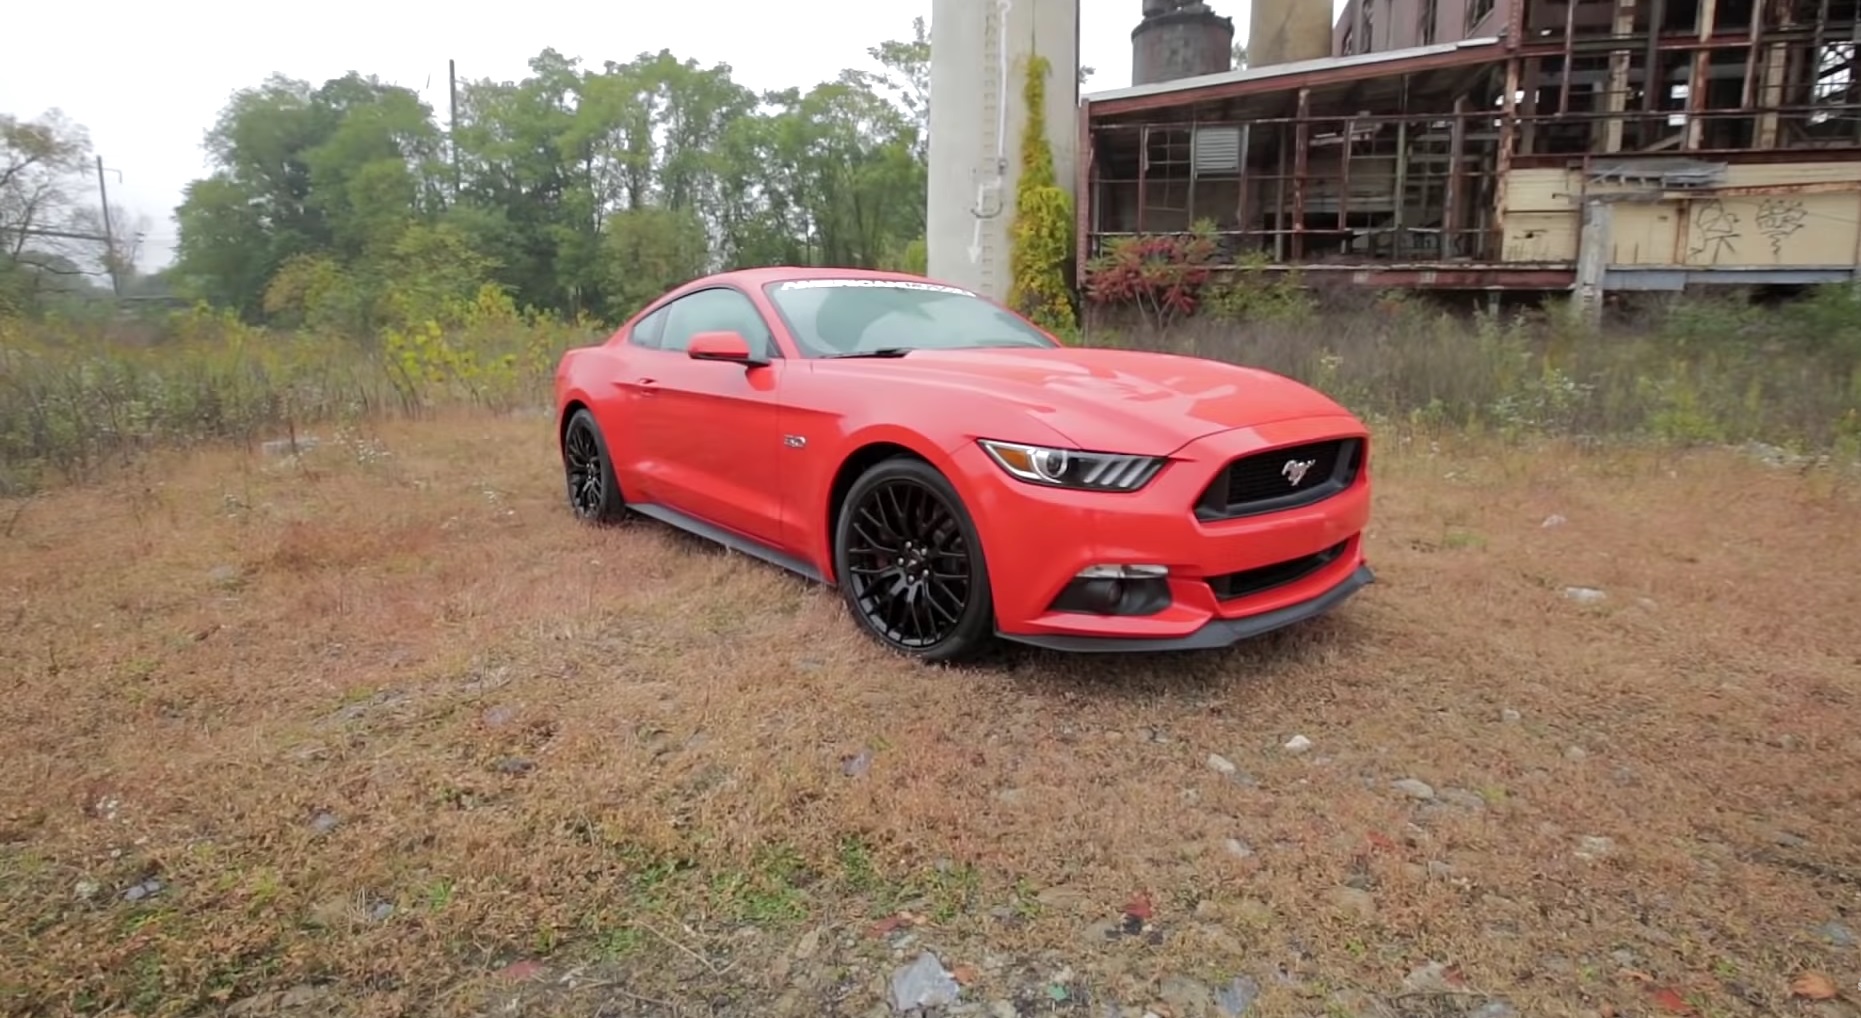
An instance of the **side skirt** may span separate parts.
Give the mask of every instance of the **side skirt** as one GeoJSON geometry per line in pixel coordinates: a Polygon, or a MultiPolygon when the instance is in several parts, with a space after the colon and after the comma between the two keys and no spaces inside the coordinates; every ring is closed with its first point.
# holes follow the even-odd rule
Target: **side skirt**
{"type": "Polygon", "coordinates": [[[629,502],[627,508],[641,515],[796,574],[811,581],[832,587],[816,568],[802,560],[770,547],[761,542],[676,510],[658,504],[629,502]]]}

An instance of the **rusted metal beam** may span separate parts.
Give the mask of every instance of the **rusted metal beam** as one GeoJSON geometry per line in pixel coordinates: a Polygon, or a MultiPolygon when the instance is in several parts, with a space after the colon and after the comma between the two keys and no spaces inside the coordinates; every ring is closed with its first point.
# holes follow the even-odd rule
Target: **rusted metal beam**
{"type": "MultiPolygon", "coordinates": [[[[1656,42],[1656,48],[1662,52],[1692,51],[1700,49],[1741,49],[1749,45],[1749,34],[1743,30],[1713,35],[1710,39],[1702,41],[1694,33],[1663,35],[1656,42]]],[[[1628,50],[1628,45],[1618,37],[1577,38],[1572,48],[1577,55],[1618,52],[1628,50]]],[[[1565,43],[1552,41],[1543,43],[1528,43],[1521,46],[1519,55],[1529,57],[1557,56],[1562,54],[1565,43]]],[[[1813,30],[1805,28],[1783,28],[1769,35],[1772,41],[1778,43],[1811,41],[1814,36],[1813,30]]]]}
{"type": "Polygon", "coordinates": [[[1459,48],[1450,52],[1425,54],[1420,56],[1321,68],[1296,74],[1273,75],[1147,95],[1097,100],[1090,105],[1101,116],[1181,107],[1200,102],[1213,102],[1256,95],[1279,94],[1301,89],[1314,89],[1366,80],[1497,62],[1505,57],[1503,46],[1495,44],[1459,48]]]}
{"type": "MultiPolygon", "coordinates": [[[[1861,147],[1808,149],[1749,149],[1717,150],[1705,149],[1689,154],[1688,158],[1708,157],[1734,165],[1770,165],[1786,163],[1800,163],[1810,158],[1820,162],[1861,161],[1861,147]]],[[[1514,169],[1537,169],[1565,167],[1571,164],[1572,156],[1565,152],[1528,156],[1515,156],[1511,164],[1514,169]]]]}
{"type": "MultiPolygon", "coordinates": [[[[1665,202],[1687,203],[1702,200],[1734,198],[1795,197],[1809,195],[1861,193],[1861,180],[1849,181],[1828,181],[1672,189],[1656,191],[1632,191],[1593,193],[1588,195],[1587,200],[1614,205],[1657,204],[1665,202]]],[[[1683,216],[1680,226],[1682,239],[1685,234],[1686,221],[1683,216]]]]}
{"type": "Polygon", "coordinates": [[[1145,224],[1145,211],[1148,197],[1147,178],[1150,133],[1152,128],[1146,124],[1140,132],[1135,225],[1138,233],[1143,233],[1145,224]]]}
{"type": "Polygon", "coordinates": [[[1787,38],[1792,32],[1794,21],[1790,0],[1769,0],[1774,4],[1778,18],[1777,31],[1770,33],[1771,43],[1765,59],[1763,93],[1759,104],[1767,110],[1759,117],[1755,147],[1762,149],[1776,149],[1779,129],[1779,115],[1775,108],[1782,105],[1788,58],[1787,38]]]}
{"type": "MultiPolygon", "coordinates": [[[[1613,115],[1604,125],[1603,152],[1619,152],[1622,146],[1626,120],[1619,115],[1626,111],[1628,83],[1633,57],[1627,49],[1613,49],[1610,54],[1610,68],[1608,73],[1604,108],[1613,115]]],[[[1635,0],[1617,0],[1613,32],[1620,37],[1632,33],[1635,0]]],[[[1644,71],[1644,80],[1651,86],[1657,76],[1654,63],[1651,59],[1644,71]]],[[[1590,147],[1594,148],[1593,134],[1590,147]]]]}
{"type": "Polygon", "coordinates": [[[1522,60],[1522,88],[1524,95],[1520,116],[1523,122],[1520,137],[1520,153],[1529,153],[1536,150],[1538,119],[1538,97],[1540,90],[1540,60],[1522,60]]]}
{"type": "Polygon", "coordinates": [[[1076,126],[1078,141],[1075,178],[1075,255],[1074,276],[1076,285],[1084,285],[1089,254],[1089,244],[1092,212],[1099,206],[1092,189],[1095,149],[1091,127],[1090,104],[1081,104],[1077,114],[1076,126]]]}
{"type": "Polygon", "coordinates": [[[1818,11],[1813,30],[1813,41],[1807,68],[1813,94],[1814,84],[1817,80],[1826,43],[1826,30],[1830,17],[1830,0],[1819,0],[1818,11]]]}
{"type": "Polygon", "coordinates": [[[1351,176],[1350,167],[1354,142],[1354,119],[1347,117],[1343,122],[1343,131],[1339,159],[1340,167],[1338,191],[1337,229],[1341,232],[1349,232],[1348,213],[1351,176]]]}
{"type": "Polygon", "coordinates": [[[1401,258],[1405,251],[1405,214],[1410,158],[1408,135],[1409,121],[1398,121],[1391,223],[1391,250],[1396,257],[1401,258]]]}
{"type": "Polygon", "coordinates": [[[1760,59],[1760,48],[1763,36],[1763,28],[1768,4],[1763,0],[1753,0],[1751,18],[1749,26],[1749,48],[1746,59],[1745,76],[1741,97],[1741,106],[1748,110],[1757,104],[1757,78],[1760,59]]]}
{"type": "Polygon", "coordinates": [[[1519,57],[1513,57],[1506,62],[1506,79],[1503,97],[1503,113],[1495,165],[1494,205],[1492,211],[1492,235],[1490,239],[1491,249],[1497,250],[1503,247],[1505,213],[1508,209],[1510,174],[1515,145],[1517,120],[1516,99],[1519,82],[1519,57]]]}
{"type": "Polygon", "coordinates": [[[1450,168],[1445,200],[1442,254],[1447,257],[1457,256],[1461,241],[1461,219],[1464,190],[1464,172],[1466,121],[1466,100],[1464,96],[1456,99],[1450,144],[1450,168]]]}
{"type": "MultiPolygon", "coordinates": [[[[1694,53],[1687,95],[1687,116],[1683,147],[1689,151],[1698,149],[1703,135],[1702,115],[1705,111],[1710,85],[1709,71],[1712,52],[1701,48],[1694,53]]],[[[1716,23],[1717,0],[1702,0],[1697,15],[1698,34],[1701,42],[1711,37],[1716,23]]]]}
{"type": "MultiPolygon", "coordinates": [[[[1554,114],[1541,114],[1535,117],[1518,115],[1520,125],[1555,121],[1580,124],[1612,119],[1645,120],[1649,117],[1639,112],[1619,113],[1604,111],[1571,113],[1561,118],[1554,114]]],[[[1420,118],[1447,119],[1448,110],[1426,110],[1412,114],[1385,114],[1351,115],[1350,119],[1360,128],[1395,124],[1420,118]]],[[[1114,124],[1095,124],[1093,130],[1097,136],[1136,134],[1140,128],[1186,128],[1190,122],[1173,119],[1114,124]]],[[[1840,105],[1798,106],[1768,108],[1760,107],[1759,111],[1786,115],[1807,116],[1817,113],[1844,113],[1849,116],[1861,116],[1861,102],[1840,105]]],[[[1225,126],[1242,126],[1267,127],[1296,125],[1296,117],[1199,122],[1202,127],[1225,126]]],[[[1707,111],[1708,117],[1733,117],[1745,112],[1733,109],[1707,111]]],[[[1540,158],[1539,154],[1514,151],[1516,160],[1534,160],[1540,158]]],[[[1341,117],[1321,113],[1312,118],[1317,121],[1336,120],[1341,117]]],[[[1570,153],[1547,153],[1542,158],[1569,159],[1570,153]]],[[[1702,150],[1720,152],[1754,152],[1758,150],[1740,147],[1726,150],[1702,150]]],[[[1836,152],[1834,148],[1793,149],[1797,151],[1836,152]]],[[[1664,121],[1669,113],[1657,112],[1652,118],[1664,121]]],[[[1496,123],[1501,119],[1498,113],[1485,118],[1496,123]]],[[[1652,159],[1661,153],[1643,153],[1652,159]]],[[[1842,148],[1839,152],[1846,153],[1852,149],[1842,148]]]]}
{"type": "Polygon", "coordinates": [[[1691,188],[1659,192],[1660,200],[1674,200],[1698,198],[1724,198],[1790,196],[1850,193],[1861,192],[1861,180],[1827,181],[1691,188]]]}
{"type": "Polygon", "coordinates": [[[1577,278],[1574,268],[1479,267],[1422,265],[1409,267],[1301,265],[1297,269],[1308,278],[1331,268],[1348,275],[1350,282],[1359,285],[1398,288],[1469,289],[1492,290],[1570,290],[1577,278]]]}
{"type": "Polygon", "coordinates": [[[1285,224],[1288,218],[1287,183],[1290,178],[1290,134],[1286,126],[1287,122],[1281,122],[1272,132],[1276,161],[1274,178],[1272,243],[1274,261],[1286,260],[1288,238],[1285,224]]]}
{"type": "MultiPolygon", "coordinates": [[[[1851,89],[1853,77],[1861,70],[1861,11],[1857,11],[1857,17],[1851,29],[1848,72],[1851,77],[1851,89]]],[[[1853,118],[1856,142],[1861,142],[1861,117],[1853,118]]],[[[1857,261],[1856,279],[1861,281],[1861,261],[1857,261]]],[[[1861,245],[1861,238],[1856,242],[1861,245]]]]}
{"type": "Polygon", "coordinates": [[[1197,122],[1192,109],[1188,133],[1188,163],[1184,202],[1184,214],[1187,225],[1192,226],[1196,222],[1195,203],[1197,176],[1195,164],[1195,139],[1197,135],[1197,122]]]}
{"type": "Polygon", "coordinates": [[[1239,158],[1240,176],[1237,190],[1236,213],[1239,246],[1245,246],[1248,238],[1250,209],[1248,198],[1251,185],[1251,175],[1249,167],[1252,125],[1242,125],[1239,158]]]}
{"type": "Polygon", "coordinates": [[[1293,195],[1293,232],[1291,250],[1291,261],[1298,262],[1304,257],[1305,212],[1309,165],[1309,110],[1310,88],[1299,89],[1295,131],[1293,195]]]}
{"type": "MultiPolygon", "coordinates": [[[[1275,277],[1297,273],[1309,279],[1320,278],[1338,279],[1360,285],[1414,288],[1469,289],[1569,290],[1575,281],[1575,263],[1541,261],[1508,263],[1376,262],[1360,259],[1339,261],[1290,263],[1282,261],[1260,267],[1259,271],[1275,277]]],[[[1132,234],[1111,232],[1102,236],[1128,236],[1132,234]]],[[[1238,265],[1223,265],[1216,269],[1236,269],[1238,265]]]]}
{"type": "Polygon", "coordinates": [[[1663,98],[1665,79],[1660,63],[1660,44],[1662,40],[1662,29],[1666,12],[1666,0],[1650,0],[1649,15],[1649,31],[1643,58],[1644,68],[1643,108],[1645,113],[1656,111],[1659,101],[1663,98]]]}
{"type": "Polygon", "coordinates": [[[1576,13],[1580,0],[1566,0],[1567,11],[1564,32],[1564,47],[1562,57],[1560,88],[1558,111],[1559,115],[1568,114],[1571,82],[1573,73],[1576,13]]]}

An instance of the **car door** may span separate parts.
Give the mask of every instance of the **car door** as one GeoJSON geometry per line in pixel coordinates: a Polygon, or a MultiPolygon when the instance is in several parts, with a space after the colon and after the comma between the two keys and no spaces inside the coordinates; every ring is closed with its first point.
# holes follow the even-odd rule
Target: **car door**
{"type": "Polygon", "coordinates": [[[785,364],[767,321],[745,293],[727,285],[687,293],[669,304],[656,351],[639,359],[638,399],[643,454],[641,468],[656,502],[779,548],[782,544],[781,423],[780,380],[785,364]],[[690,359],[686,351],[693,335],[721,329],[740,333],[764,366],[690,359]]]}

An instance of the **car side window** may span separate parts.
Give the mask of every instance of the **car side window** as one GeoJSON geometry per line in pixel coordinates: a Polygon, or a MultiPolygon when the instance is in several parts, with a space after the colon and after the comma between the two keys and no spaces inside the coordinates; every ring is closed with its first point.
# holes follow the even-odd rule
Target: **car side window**
{"type": "Polygon", "coordinates": [[[641,319],[629,332],[629,344],[654,349],[659,348],[665,323],[668,316],[669,306],[664,306],[641,319]]]}
{"type": "Polygon", "coordinates": [[[711,331],[736,331],[744,337],[753,356],[766,359],[779,356],[766,321],[748,297],[733,288],[719,287],[690,293],[667,306],[668,314],[659,347],[670,352],[685,352],[693,335],[711,331]]]}

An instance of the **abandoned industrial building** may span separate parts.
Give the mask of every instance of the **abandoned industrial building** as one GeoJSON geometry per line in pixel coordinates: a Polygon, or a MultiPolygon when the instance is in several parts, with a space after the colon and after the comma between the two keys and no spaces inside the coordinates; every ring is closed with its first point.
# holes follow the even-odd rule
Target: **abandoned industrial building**
{"type": "Polygon", "coordinates": [[[1254,0],[1245,68],[1232,69],[1233,23],[1199,1],[1147,0],[1133,39],[1133,86],[1081,97],[1077,194],[1079,262],[1082,267],[1113,237],[1185,231],[1201,219],[1215,224],[1225,265],[1252,258],[1319,282],[1326,276],[1367,285],[1489,290],[1573,291],[1588,302],[1614,290],[1675,290],[1702,284],[1789,285],[1856,279],[1861,267],[1861,95],[1857,92],[1858,0],[1352,0],[1338,18],[1322,0],[1254,0]]]}

